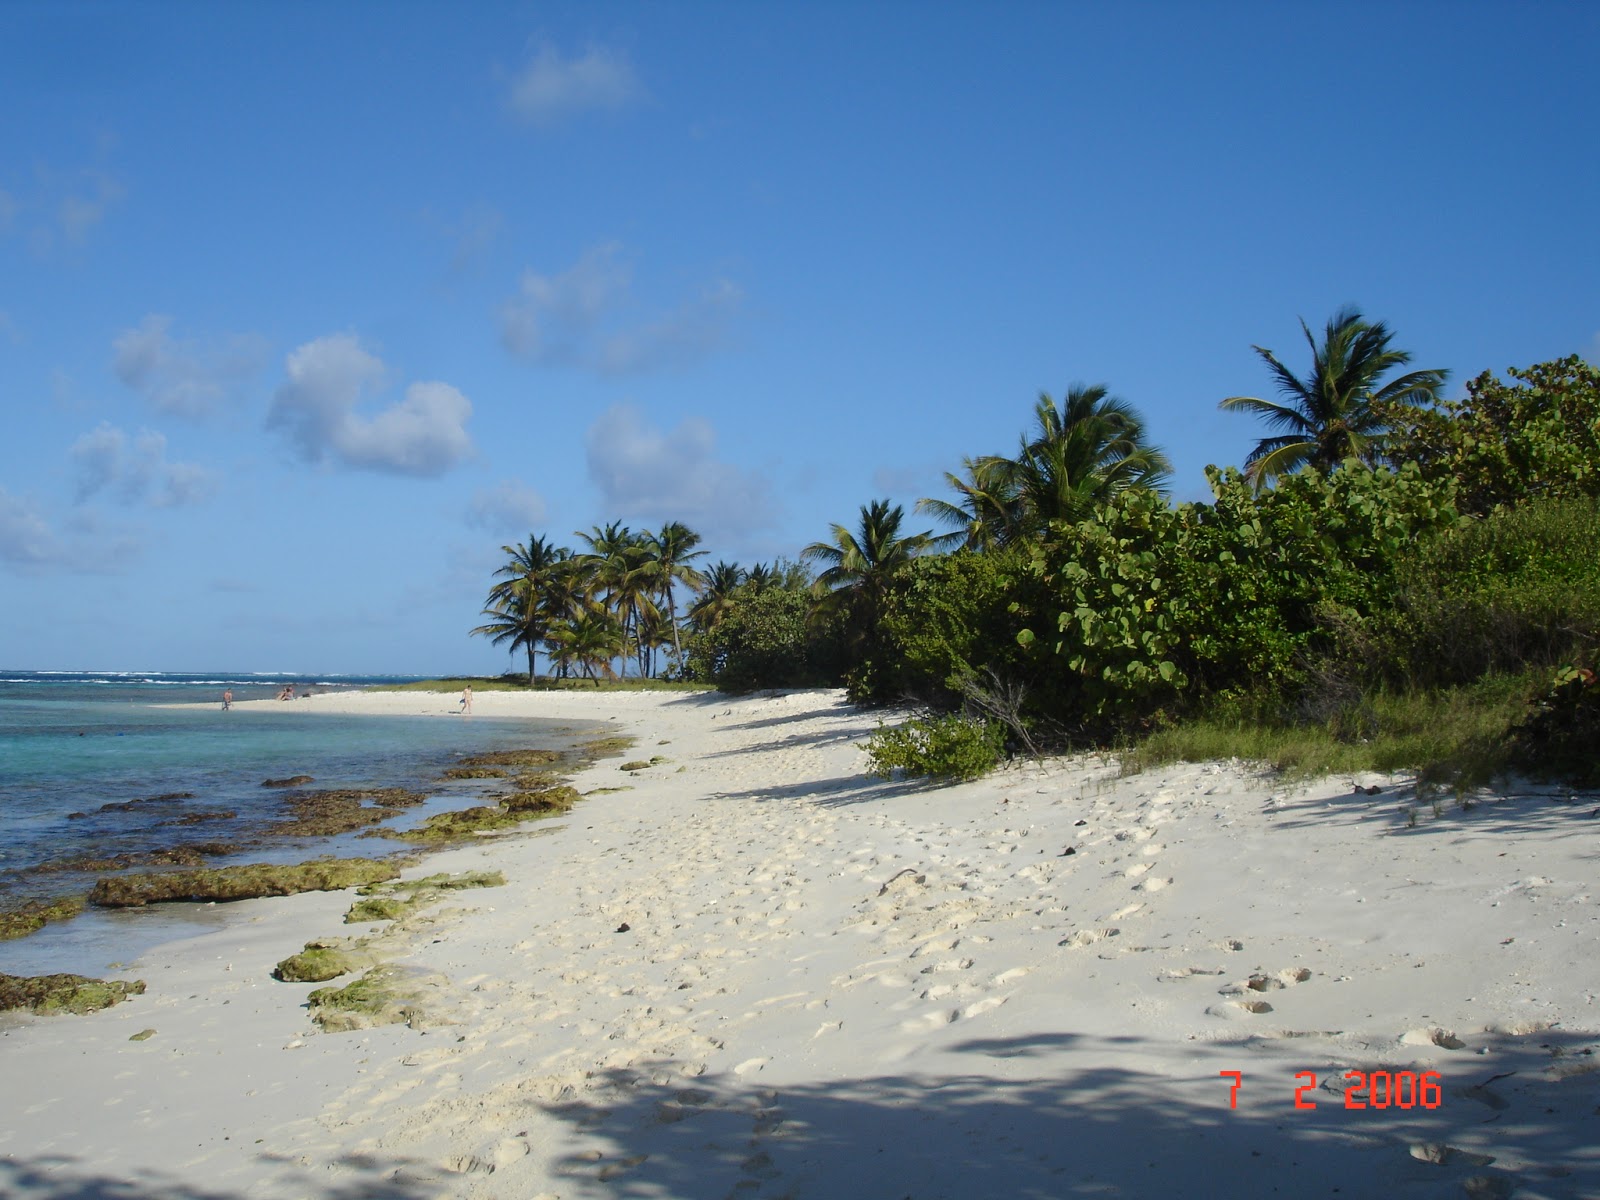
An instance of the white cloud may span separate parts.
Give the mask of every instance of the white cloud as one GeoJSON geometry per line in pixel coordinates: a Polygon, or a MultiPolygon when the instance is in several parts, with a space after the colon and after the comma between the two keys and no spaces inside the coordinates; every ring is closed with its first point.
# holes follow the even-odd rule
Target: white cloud
{"type": "Polygon", "coordinates": [[[205,501],[216,493],[219,481],[215,473],[197,464],[167,461],[165,436],[145,429],[131,438],[122,430],[103,421],[97,428],[79,438],[69,451],[77,478],[76,503],[81,503],[104,490],[129,503],[146,501],[153,507],[176,507],[205,501]]]}
{"type": "Polygon", "coordinates": [[[79,173],[76,186],[57,202],[57,217],[61,233],[68,244],[76,246],[84,244],[89,232],[104,219],[112,206],[123,197],[124,190],[119,182],[104,171],[90,169],[79,173]]]}
{"type": "Polygon", "coordinates": [[[124,331],[113,340],[115,374],[127,387],[142,394],[158,411],[188,418],[201,418],[215,409],[238,383],[259,371],[265,362],[265,341],[253,335],[233,335],[206,346],[192,340],[178,341],[169,336],[172,317],[151,313],[135,328],[124,331]]]}
{"type": "Polygon", "coordinates": [[[620,259],[620,244],[609,243],[588,250],[567,271],[546,277],[530,269],[523,272],[518,295],[502,307],[503,342],[510,351],[543,365],[579,365],[589,353],[595,333],[608,309],[626,301],[630,287],[630,270],[620,259]]]}
{"type": "Polygon", "coordinates": [[[28,573],[56,570],[101,574],[114,573],[126,567],[140,552],[139,540],[130,529],[108,524],[92,513],[79,511],[67,523],[64,533],[58,533],[33,502],[11,494],[0,486],[0,560],[28,573]]]}
{"type": "Polygon", "coordinates": [[[512,112],[529,123],[548,126],[584,111],[621,109],[643,94],[642,88],[626,57],[600,47],[591,48],[581,57],[566,59],[551,44],[542,44],[529,63],[513,77],[507,101],[512,112]]]}
{"type": "Polygon", "coordinates": [[[544,521],[546,513],[545,501],[537,492],[517,482],[506,480],[489,489],[480,489],[475,495],[466,516],[468,525],[493,533],[512,533],[523,535],[544,521]]]}
{"type": "Polygon", "coordinates": [[[379,359],[365,350],[353,335],[337,334],[314,340],[293,351],[286,360],[287,382],[277,390],[267,420],[268,428],[283,430],[302,459],[316,463],[330,458],[351,467],[418,476],[435,476],[450,470],[474,451],[465,427],[473,406],[459,390],[442,382],[411,383],[401,400],[368,417],[356,411],[358,404],[383,389],[389,373],[379,359]]]}
{"type": "Polygon", "coordinates": [[[625,374],[683,365],[705,358],[723,343],[744,296],[734,282],[720,278],[666,312],[642,320],[628,321],[633,307],[630,266],[622,259],[622,247],[614,241],[588,250],[566,271],[545,276],[530,269],[524,271],[517,295],[501,306],[502,342],[510,352],[538,365],[579,367],[607,374],[625,374]]]}
{"type": "Polygon", "coordinates": [[[640,520],[653,524],[679,519],[703,534],[740,534],[772,525],[774,513],[768,481],[760,474],[717,460],[715,432],[706,420],[688,417],[669,432],[653,427],[634,405],[614,405],[598,418],[585,437],[589,477],[600,490],[605,516],[640,520]]]}
{"type": "Polygon", "coordinates": [[[55,564],[63,557],[63,551],[59,540],[44,517],[33,504],[13,495],[0,486],[0,559],[23,567],[41,567],[55,564]]]}

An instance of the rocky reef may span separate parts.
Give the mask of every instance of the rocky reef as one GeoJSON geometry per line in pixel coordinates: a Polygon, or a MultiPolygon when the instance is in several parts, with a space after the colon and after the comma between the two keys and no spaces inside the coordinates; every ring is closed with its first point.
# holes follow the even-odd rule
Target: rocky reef
{"type": "Polygon", "coordinates": [[[255,864],[180,872],[160,872],[99,879],[89,895],[89,903],[103,907],[137,907],[152,903],[183,901],[231,901],[261,897],[290,895],[312,891],[332,891],[397,878],[400,869],[394,862],[370,859],[328,859],[299,864],[255,864]]]}
{"type": "Polygon", "coordinates": [[[14,976],[0,973],[0,1011],[21,1010],[46,1015],[91,1013],[118,1004],[130,996],[144,994],[144,981],[101,980],[74,974],[58,974],[42,976],[14,976]]]}
{"type": "Polygon", "coordinates": [[[85,897],[73,896],[46,901],[36,901],[8,911],[0,911],[0,940],[9,940],[24,937],[35,932],[49,922],[69,919],[81,913],[86,907],[85,897]]]}

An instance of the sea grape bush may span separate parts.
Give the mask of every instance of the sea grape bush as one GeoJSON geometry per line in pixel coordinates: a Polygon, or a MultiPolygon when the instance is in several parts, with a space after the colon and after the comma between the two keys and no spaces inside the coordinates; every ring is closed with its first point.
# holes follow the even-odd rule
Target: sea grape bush
{"type": "Polygon", "coordinates": [[[888,780],[897,769],[907,776],[927,776],[950,780],[964,780],[978,777],[994,767],[1004,751],[1004,730],[998,723],[972,719],[957,712],[944,715],[914,718],[896,726],[881,727],[868,740],[865,748],[869,757],[871,774],[888,780]]]}
{"type": "Polygon", "coordinates": [[[1600,370],[1576,356],[1507,371],[1513,382],[1507,383],[1486,372],[1468,383],[1466,400],[1442,402],[1437,408],[1406,409],[1390,415],[1399,432],[1392,442],[1391,457],[1416,463],[1427,477],[1456,482],[1461,512],[1479,514],[1536,499],[1556,499],[1600,495],[1600,370]]]}

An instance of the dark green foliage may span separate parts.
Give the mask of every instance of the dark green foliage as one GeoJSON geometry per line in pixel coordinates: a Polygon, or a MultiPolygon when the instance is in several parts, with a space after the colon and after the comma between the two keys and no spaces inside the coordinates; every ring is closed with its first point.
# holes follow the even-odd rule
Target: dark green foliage
{"type": "Polygon", "coordinates": [[[721,690],[738,693],[757,689],[832,685],[839,680],[836,625],[826,620],[810,621],[812,603],[808,593],[775,588],[753,591],[746,585],[735,592],[736,605],[715,626],[691,637],[688,649],[689,671],[694,678],[710,682],[721,690]]]}
{"type": "Polygon", "coordinates": [[[1600,494],[1600,371],[1576,356],[1506,372],[1515,382],[1507,384],[1486,372],[1467,384],[1467,400],[1442,402],[1437,408],[1395,412],[1392,417],[1401,433],[1390,450],[1394,460],[1416,462],[1427,477],[1455,480],[1460,511],[1477,514],[1539,498],[1593,497],[1600,494]]]}
{"type": "Polygon", "coordinates": [[[1405,549],[1398,568],[1402,583],[1393,611],[1371,626],[1374,651],[1369,671],[1393,685],[1432,687],[1465,683],[1490,673],[1519,671],[1530,666],[1553,668],[1568,661],[1592,659],[1600,647],[1600,499],[1537,500],[1517,508],[1500,509],[1483,518],[1466,520],[1439,536],[1405,549]]]}
{"type": "Polygon", "coordinates": [[[927,776],[950,780],[975,779],[993,768],[1004,752],[1004,729],[997,723],[971,719],[954,713],[941,716],[916,718],[897,726],[881,728],[868,739],[866,750],[871,761],[871,773],[886,780],[897,770],[909,776],[927,776]]]}
{"type": "Polygon", "coordinates": [[[1600,785],[1600,678],[1593,669],[1568,666],[1556,673],[1549,691],[1536,702],[1533,713],[1515,729],[1515,759],[1522,768],[1542,777],[1560,776],[1586,786],[1600,785]]]}
{"type": "Polygon", "coordinates": [[[964,681],[980,674],[992,673],[1034,687],[1040,683],[1037,657],[1017,645],[1016,634],[1030,623],[1029,601],[1042,594],[1028,568],[1029,557],[1021,550],[996,550],[985,554],[963,549],[952,554],[917,558],[896,576],[886,596],[878,633],[887,651],[877,660],[859,665],[852,677],[852,698],[860,702],[891,702],[905,698],[940,707],[949,707],[961,693],[964,681]]]}

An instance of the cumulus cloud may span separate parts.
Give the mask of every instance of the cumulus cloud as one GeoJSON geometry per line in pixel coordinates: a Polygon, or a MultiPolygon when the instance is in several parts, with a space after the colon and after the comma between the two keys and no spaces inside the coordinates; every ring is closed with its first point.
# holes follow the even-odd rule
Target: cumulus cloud
{"type": "Polygon", "coordinates": [[[518,482],[506,480],[493,487],[476,491],[465,518],[469,525],[491,533],[523,534],[544,521],[546,513],[545,502],[540,494],[518,482]]]}
{"type": "Polygon", "coordinates": [[[121,571],[139,554],[138,538],[128,529],[108,524],[92,513],[80,512],[68,521],[60,534],[33,501],[13,495],[0,485],[0,560],[28,574],[55,570],[103,574],[121,571]]]}
{"type": "Polygon", "coordinates": [[[265,361],[265,341],[253,335],[232,335],[211,344],[175,339],[169,333],[172,317],[151,313],[135,328],[124,331],[113,340],[115,374],[126,386],[144,396],[158,411],[191,419],[203,417],[215,410],[237,384],[259,372],[265,361]]]}
{"type": "Polygon", "coordinates": [[[634,405],[613,405],[597,419],[586,435],[588,475],[601,492],[604,512],[653,524],[680,519],[703,534],[740,534],[772,525],[774,513],[767,479],[755,472],[747,471],[717,459],[714,429],[703,419],[689,417],[667,432],[652,425],[634,405]]]}
{"type": "Polygon", "coordinates": [[[57,563],[63,556],[61,543],[49,523],[34,504],[22,498],[11,495],[4,487],[0,487],[0,560],[27,568],[39,568],[57,563]]]}
{"type": "Polygon", "coordinates": [[[684,365],[708,356],[726,340],[727,332],[744,299],[741,289],[732,281],[720,278],[666,311],[633,321],[632,274],[618,243],[609,243],[587,250],[573,266],[560,273],[544,275],[530,269],[523,272],[518,293],[501,307],[502,342],[510,352],[536,365],[580,367],[606,374],[626,374],[684,365]]]}
{"type": "Polygon", "coordinates": [[[335,461],[351,467],[414,476],[437,476],[451,469],[474,452],[465,425],[472,412],[471,404],[459,390],[443,382],[415,382],[408,387],[400,400],[368,416],[356,408],[384,389],[389,373],[382,362],[363,348],[353,335],[339,334],[316,339],[291,352],[286,361],[287,382],[277,390],[267,418],[268,428],[282,431],[300,457],[309,462],[335,461]]]}
{"type": "Polygon", "coordinates": [[[132,436],[104,421],[97,428],[79,438],[69,451],[77,481],[75,501],[79,504],[104,491],[128,503],[147,502],[153,507],[176,507],[205,501],[216,493],[219,481],[215,473],[197,464],[168,461],[166,436],[146,429],[132,436]]]}
{"type": "Polygon", "coordinates": [[[529,62],[512,78],[507,100],[512,113],[531,124],[549,126],[585,111],[621,109],[642,95],[642,89],[627,57],[603,48],[591,48],[581,57],[565,58],[551,44],[542,44],[529,62]]]}

